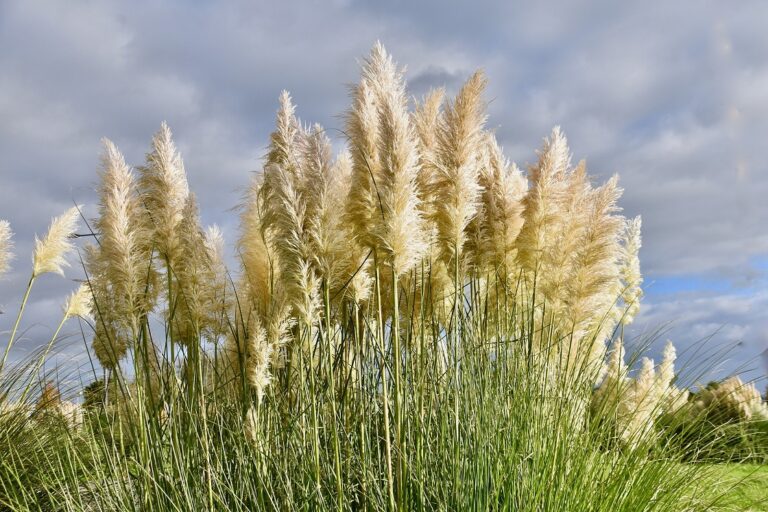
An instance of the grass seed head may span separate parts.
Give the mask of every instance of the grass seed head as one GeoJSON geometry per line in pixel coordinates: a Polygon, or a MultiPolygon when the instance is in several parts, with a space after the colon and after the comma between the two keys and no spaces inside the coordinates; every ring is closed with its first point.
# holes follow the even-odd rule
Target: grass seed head
{"type": "Polygon", "coordinates": [[[53,219],[48,231],[43,239],[35,238],[35,246],[33,258],[33,273],[35,277],[45,273],[54,273],[64,276],[63,268],[70,265],[65,258],[74,248],[72,240],[77,228],[81,208],[77,206],[71,208],[61,215],[53,219]]]}
{"type": "Polygon", "coordinates": [[[13,247],[13,233],[8,222],[4,220],[0,220],[0,277],[9,270],[11,261],[13,257],[12,249],[13,247]]]}

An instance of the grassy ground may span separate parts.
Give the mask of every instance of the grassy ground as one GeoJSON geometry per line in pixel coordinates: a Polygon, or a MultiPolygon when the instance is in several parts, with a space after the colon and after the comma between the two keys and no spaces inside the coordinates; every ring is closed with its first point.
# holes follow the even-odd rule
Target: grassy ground
{"type": "Polygon", "coordinates": [[[730,511],[768,511],[768,465],[732,464],[719,464],[712,467],[712,472],[717,490],[723,495],[717,504],[719,510],[730,511]]]}

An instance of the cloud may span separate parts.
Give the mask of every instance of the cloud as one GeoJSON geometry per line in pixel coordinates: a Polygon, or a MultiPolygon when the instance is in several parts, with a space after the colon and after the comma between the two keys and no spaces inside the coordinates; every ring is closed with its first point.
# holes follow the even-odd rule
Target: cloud
{"type": "MultiPolygon", "coordinates": [[[[768,164],[762,156],[768,135],[768,58],[763,23],[768,5],[754,0],[727,6],[715,1],[666,3],[651,9],[643,2],[541,2],[522,4],[489,0],[447,8],[439,2],[197,2],[27,2],[11,0],[0,6],[0,176],[0,218],[11,220],[18,239],[14,274],[0,284],[0,303],[8,313],[18,306],[18,292],[25,284],[33,233],[43,233],[49,220],[76,201],[93,205],[100,137],[110,136],[134,164],[141,162],[152,134],[164,119],[173,127],[206,222],[220,223],[230,243],[236,235],[236,219],[229,209],[237,203],[251,172],[259,168],[281,88],[291,90],[303,120],[322,123],[338,144],[343,141],[341,115],[348,103],[346,85],[357,80],[359,60],[379,38],[408,70],[412,94],[419,96],[431,87],[445,85],[452,93],[477,66],[489,75],[489,126],[495,129],[509,156],[520,164],[533,161],[542,138],[558,123],[567,131],[575,158],[587,157],[590,169],[602,180],[617,171],[626,190],[623,202],[627,215],[643,214],[645,231],[642,258],[649,279],[703,275],[739,286],[759,280],[767,269],[754,263],[768,254],[768,164]]],[[[702,331],[732,318],[715,295],[649,302],[648,321],[663,322],[672,319],[702,331]],[[693,314],[702,308],[710,312],[705,321],[693,314]]],[[[40,307],[48,297],[64,297],[74,283],[47,279],[32,296],[40,307]]],[[[761,339],[761,320],[738,316],[745,352],[761,339]]],[[[0,330],[7,328],[10,314],[0,315],[0,330]]],[[[733,298],[741,293],[736,289],[720,291],[733,298]]],[[[56,319],[35,319],[53,325],[56,319]]]]}
{"type": "Polygon", "coordinates": [[[642,348],[649,344],[648,353],[658,361],[663,343],[668,339],[673,341],[681,357],[681,364],[689,368],[686,372],[686,380],[705,383],[709,380],[737,373],[741,374],[745,380],[762,379],[768,374],[768,361],[762,355],[768,354],[768,291],[764,289],[714,294],[706,291],[687,291],[665,294],[650,294],[635,323],[627,331],[627,338],[635,348],[642,348]]]}

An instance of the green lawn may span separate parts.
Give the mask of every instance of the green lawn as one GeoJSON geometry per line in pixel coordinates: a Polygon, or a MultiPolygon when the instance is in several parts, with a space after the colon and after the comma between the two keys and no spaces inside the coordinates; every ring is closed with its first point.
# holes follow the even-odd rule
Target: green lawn
{"type": "Polygon", "coordinates": [[[711,474],[715,482],[717,493],[723,496],[716,502],[716,510],[731,511],[768,511],[768,465],[732,464],[720,464],[712,467],[711,474]]]}

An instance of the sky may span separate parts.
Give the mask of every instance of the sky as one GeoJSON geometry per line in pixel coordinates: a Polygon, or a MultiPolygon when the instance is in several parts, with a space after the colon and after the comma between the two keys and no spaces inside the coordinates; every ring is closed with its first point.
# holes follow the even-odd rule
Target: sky
{"type": "MultiPolygon", "coordinates": [[[[238,232],[233,210],[251,176],[260,169],[281,89],[290,90],[302,121],[322,123],[339,147],[343,142],[341,116],[349,104],[348,85],[358,80],[359,62],[379,39],[406,70],[410,94],[419,97],[436,85],[453,92],[478,68],[484,69],[490,81],[487,93],[489,121],[508,157],[523,167],[535,161],[538,147],[556,124],[566,132],[575,161],[586,157],[589,171],[599,183],[617,172],[625,192],[621,203],[627,216],[643,216],[644,242],[641,254],[646,294],[641,314],[628,332],[629,345],[644,346],[657,357],[665,339],[672,339],[693,373],[706,369],[700,380],[748,370],[745,379],[766,373],[768,341],[768,89],[768,3],[761,1],[722,1],[620,2],[423,1],[359,2],[349,0],[280,2],[147,1],[46,1],[0,0],[0,219],[9,220],[16,234],[16,257],[12,272],[0,282],[0,346],[4,344],[31,269],[34,234],[43,235],[51,218],[76,203],[93,215],[101,137],[113,139],[131,164],[141,164],[153,133],[165,119],[173,130],[205,223],[219,223],[231,246],[238,232]]],[[[59,306],[82,273],[76,262],[64,278],[46,274],[35,286],[14,358],[47,342],[58,321],[59,306]]],[[[88,363],[77,323],[64,327],[73,345],[66,351],[69,362],[88,363]]]]}

